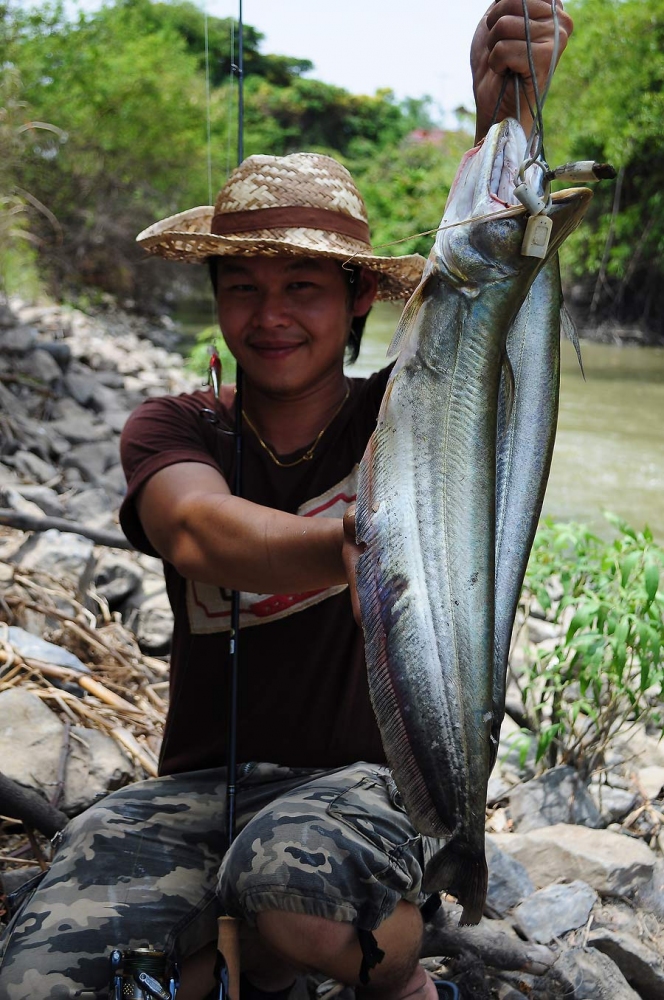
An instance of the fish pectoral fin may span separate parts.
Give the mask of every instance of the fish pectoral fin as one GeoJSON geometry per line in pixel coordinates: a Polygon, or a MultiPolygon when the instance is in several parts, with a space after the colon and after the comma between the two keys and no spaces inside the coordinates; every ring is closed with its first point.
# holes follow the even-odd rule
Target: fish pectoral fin
{"type": "Polygon", "coordinates": [[[451,840],[429,860],[425,869],[422,886],[425,893],[445,892],[454,895],[463,906],[460,925],[473,925],[479,923],[483,914],[488,885],[488,870],[485,853],[482,848],[474,848],[454,835],[451,840]]]}
{"type": "Polygon", "coordinates": [[[580,368],[584,381],[586,380],[577,328],[575,323],[565,304],[563,303],[560,314],[560,326],[561,330],[574,346],[580,368]]]}
{"type": "Polygon", "coordinates": [[[417,324],[417,319],[422,303],[431,291],[432,281],[437,278],[437,269],[432,269],[423,279],[412,294],[405,306],[394,334],[387,351],[387,357],[392,357],[400,353],[404,346],[414,334],[417,324]]]}
{"type": "Polygon", "coordinates": [[[516,392],[516,385],[514,371],[508,354],[504,352],[501,364],[500,396],[504,398],[505,428],[509,425],[515,400],[516,392]]]}

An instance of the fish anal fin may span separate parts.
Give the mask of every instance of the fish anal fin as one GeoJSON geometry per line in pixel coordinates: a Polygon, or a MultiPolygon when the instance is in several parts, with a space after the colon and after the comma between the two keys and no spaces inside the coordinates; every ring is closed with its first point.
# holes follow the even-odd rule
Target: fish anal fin
{"type": "Polygon", "coordinates": [[[451,840],[429,860],[425,869],[422,886],[426,893],[444,892],[455,895],[463,907],[460,925],[473,925],[479,923],[483,914],[488,885],[488,869],[484,850],[471,847],[467,842],[453,836],[451,840]]]}
{"type": "Polygon", "coordinates": [[[405,344],[409,341],[417,325],[417,320],[421,305],[430,292],[437,272],[433,268],[425,276],[415,290],[406,304],[403,311],[391,342],[387,350],[387,357],[393,357],[400,353],[405,344]]]}

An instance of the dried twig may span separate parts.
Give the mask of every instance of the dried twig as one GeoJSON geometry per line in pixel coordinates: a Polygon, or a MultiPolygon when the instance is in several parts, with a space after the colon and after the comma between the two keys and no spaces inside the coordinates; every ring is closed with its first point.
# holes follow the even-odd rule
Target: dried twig
{"type": "Polygon", "coordinates": [[[0,524],[24,531],[32,531],[41,532],[51,529],[55,529],[62,532],[76,533],[92,540],[96,544],[108,547],[129,550],[134,550],[133,546],[123,535],[118,532],[97,529],[62,518],[46,516],[40,517],[19,512],[2,510],[0,514],[0,524]]]}

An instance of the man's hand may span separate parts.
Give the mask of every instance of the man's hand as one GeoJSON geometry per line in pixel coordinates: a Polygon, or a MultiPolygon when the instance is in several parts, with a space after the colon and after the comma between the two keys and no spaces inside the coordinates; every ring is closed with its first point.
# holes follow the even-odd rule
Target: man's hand
{"type": "MultiPolygon", "coordinates": [[[[471,47],[471,66],[477,111],[476,142],[484,137],[490,126],[503,85],[505,74],[511,72],[519,74],[523,83],[520,102],[521,122],[527,133],[533,122],[528,107],[528,101],[535,107],[534,90],[528,57],[522,0],[499,0],[490,7],[478,26],[471,47]]],[[[527,0],[533,60],[540,94],[545,85],[553,56],[554,38],[554,25],[550,0],[527,0]]],[[[572,19],[563,11],[561,0],[556,0],[560,32],[558,58],[562,54],[573,29],[572,19]]],[[[514,86],[509,82],[497,113],[497,121],[516,114],[514,86]]]]}
{"type": "Polygon", "coordinates": [[[357,592],[356,577],[356,564],[364,548],[356,543],[355,510],[355,504],[351,504],[346,511],[343,518],[343,530],[344,536],[342,550],[342,558],[348,582],[354,618],[357,624],[361,626],[360,606],[357,592]]]}

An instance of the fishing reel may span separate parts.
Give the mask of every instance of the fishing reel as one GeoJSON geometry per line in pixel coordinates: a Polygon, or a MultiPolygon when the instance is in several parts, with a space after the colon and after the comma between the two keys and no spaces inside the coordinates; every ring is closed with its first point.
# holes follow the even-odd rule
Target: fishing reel
{"type": "Polygon", "coordinates": [[[109,995],[112,1000],[174,1000],[179,986],[179,976],[177,966],[167,958],[166,953],[149,948],[123,951],[116,949],[110,955],[110,982],[109,995]]]}

